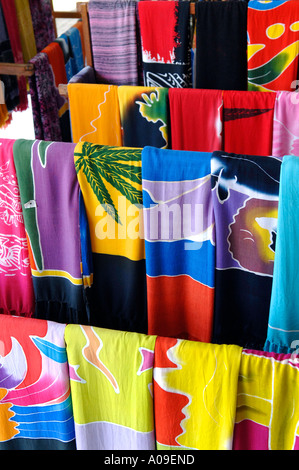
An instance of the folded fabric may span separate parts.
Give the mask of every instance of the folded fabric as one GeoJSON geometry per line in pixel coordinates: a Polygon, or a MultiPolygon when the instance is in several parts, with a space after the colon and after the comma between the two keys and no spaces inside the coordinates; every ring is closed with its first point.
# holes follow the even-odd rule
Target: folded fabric
{"type": "Polygon", "coordinates": [[[89,0],[89,18],[92,47],[94,66],[97,76],[98,83],[104,83],[116,85],[138,85],[138,65],[137,52],[138,48],[137,44],[136,5],[136,0],[89,0]]]}
{"type": "Polygon", "coordinates": [[[234,422],[236,407],[238,380],[242,349],[234,345],[217,345],[169,338],[157,337],[155,349],[154,374],[154,400],[157,450],[232,450],[234,422]]]}
{"type": "Polygon", "coordinates": [[[87,322],[86,309],[83,294],[83,284],[81,268],[81,254],[79,220],[79,185],[74,165],[74,144],[70,144],[53,142],[17,140],[14,145],[14,159],[20,192],[26,232],[29,242],[30,259],[36,302],[35,316],[38,318],[67,323],[87,322]]]}
{"type": "Polygon", "coordinates": [[[213,207],[215,216],[216,238],[215,303],[213,330],[213,342],[223,344],[234,344],[253,349],[262,350],[266,339],[270,305],[277,225],[281,160],[270,156],[262,157],[231,154],[220,152],[214,152],[211,161],[213,207]]]}
{"type": "Polygon", "coordinates": [[[272,93],[245,91],[224,91],[223,95],[224,107],[223,113],[224,129],[224,150],[227,152],[250,155],[262,156],[272,155],[273,121],[276,93],[272,93]]]}
{"type": "Polygon", "coordinates": [[[33,286],[31,275],[28,246],[26,236],[19,190],[16,175],[13,156],[13,150],[14,140],[0,139],[0,242],[1,246],[0,267],[0,313],[25,316],[29,317],[33,315],[35,308],[35,302],[33,286]]]}
{"type": "Polygon", "coordinates": [[[210,153],[184,152],[146,147],[142,152],[142,177],[144,229],[146,261],[148,316],[148,333],[171,337],[209,342],[211,338],[213,318],[215,254],[214,233],[214,220],[211,193],[210,153]]]}
{"type": "Polygon", "coordinates": [[[272,155],[275,156],[282,157],[285,155],[299,155],[299,114],[298,99],[296,93],[292,92],[282,91],[281,92],[277,92],[274,111],[273,132],[272,155]]]}
{"type": "Polygon", "coordinates": [[[69,84],[74,83],[96,84],[96,78],[94,68],[90,66],[86,66],[69,80],[69,84]]]}
{"type": "Polygon", "coordinates": [[[267,351],[281,353],[292,353],[297,348],[298,344],[299,321],[298,316],[299,300],[297,284],[298,280],[298,255],[297,242],[299,234],[298,215],[298,187],[299,165],[298,157],[294,156],[285,156],[282,163],[281,172],[278,215],[278,221],[272,291],[267,338],[264,349],[267,351]]]}
{"type": "Polygon", "coordinates": [[[223,2],[219,1],[209,2],[201,1],[196,3],[196,41],[195,84],[196,88],[209,88],[223,90],[247,90],[247,1],[234,1],[232,0],[223,2]]]}
{"type": "Polygon", "coordinates": [[[146,146],[153,146],[159,148],[167,148],[169,140],[168,133],[169,117],[168,89],[156,87],[141,87],[120,86],[118,89],[118,94],[120,111],[121,123],[123,131],[123,146],[130,147],[142,148],[146,146]]]}
{"type": "Polygon", "coordinates": [[[138,8],[142,49],[142,57],[144,81],[144,86],[154,86],[171,88],[176,87],[183,88],[192,86],[191,58],[190,47],[190,6],[189,2],[176,1],[166,2],[162,0],[160,1],[142,1],[138,3],[138,8]]]}
{"type": "Polygon", "coordinates": [[[88,294],[90,303],[91,324],[98,327],[143,333],[147,333],[145,258],[143,232],[142,204],[141,169],[141,149],[111,147],[92,144],[86,142],[77,144],[75,151],[75,165],[82,194],[86,209],[90,232],[93,257],[93,286],[88,294]]]}
{"type": "Polygon", "coordinates": [[[299,47],[299,29],[298,25],[299,17],[299,3],[295,0],[272,0],[265,2],[258,0],[251,0],[248,5],[248,22],[247,26],[248,44],[248,90],[271,91],[290,91],[296,88],[293,83],[297,78],[299,47]]]}
{"type": "Polygon", "coordinates": [[[68,92],[72,133],[72,138],[74,143],[84,142],[84,141],[96,144],[115,146],[122,146],[122,141],[121,124],[119,106],[117,87],[113,85],[106,85],[79,83],[70,83],[68,86],[68,92]]]}
{"type": "Polygon", "coordinates": [[[243,350],[241,360],[237,399],[237,406],[235,422],[233,450],[299,450],[298,427],[299,413],[298,390],[299,379],[298,356],[270,353],[265,353],[261,351],[243,350]]]}
{"type": "Polygon", "coordinates": [[[37,52],[41,52],[46,46],[55,40],[55,36],[54,21],[52,14],[52,9],[51,0],[29,0],[31,14],[35,40],[36,44],[37,52]]]}
{"type": "Polygon", "coordinates": [[[222,121],[223,105],[222,90],[173,89],[169,89],[169,96],[170,115],[171,129],[171,149],[178,150],[212,152],[218,150],[222,150],[222,121]]]}
{"type": "Polygon", "coordinates": [[[15,5],[17,14],[17,26],[19,30],[20,37],[24,62],[25,63],[29,62],[32,58],[36,56],[37,52],[36,42],[35,39],[32,19],[30,7],[29,0],[14,0],[15,5]]]}
{"type": "Polygon", "coordinates": [[[155,450],[154,418],[153,407],[152,381],[154,357],[155,337],[134,333],[108,330],[87,326],[66,325],[65,337],[70,373],[76,437],[77,450],[155,450]]]}
{"type": "Polygon", "coordinates": [[[39,320],[1,315],[0,344],[1,361],[0,380],[0,450],[76,450],[75,432],[71,398],[69,372],[64,339],[65,325],[39,320]]]}
{"type": "Polygon", "coordinates": [[[35,66],[35,73],[29,79],[29,83],[32,106],[35,137],[38,140],[53,141],[62,141],[62,134],[59,117],[60,99],[55,83],[53,72],[49,62],[48,55],[44,53],[39,53],[29,62],[35,66]]]}

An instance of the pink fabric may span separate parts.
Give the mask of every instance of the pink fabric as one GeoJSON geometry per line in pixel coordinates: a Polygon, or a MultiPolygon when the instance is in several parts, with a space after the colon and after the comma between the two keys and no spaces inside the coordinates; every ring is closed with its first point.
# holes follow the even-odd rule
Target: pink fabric
{"type": "Polygon", "coordinates": [[[31,273],[28,248],[23,218],[19,191],[13,157],[13,148],[14,140],[10,140],[0,139],[0,313],[18,315],[29,317],[34,313],[34,307],[35,301],[31,273]]]}
{"type": "Polygon", "coordinates": [[[277,92],[274,111],[273,134],[272,155],[274,156],[281,157],[285,155],[292,155],[299,156],[299,98],[298,93],[285,91],[277,92]]]}

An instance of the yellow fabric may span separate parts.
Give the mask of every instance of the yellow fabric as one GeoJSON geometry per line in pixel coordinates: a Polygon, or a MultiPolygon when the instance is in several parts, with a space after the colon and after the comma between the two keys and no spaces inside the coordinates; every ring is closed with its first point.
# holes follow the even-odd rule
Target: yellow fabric
{"type": "Polygon", "coordinates": [[[9,117],[9,114],[7,108],[5,104],[0,104],[0,127],[2,127],[7,121],[9,117]]]}
{"type": "Polygon", "coordinates": [[[236,422],[239,423],[244,420],[249,420],[268,428],[269,435],[268,442],[269,450],[291,450],[294,448],[299,420],[299,377],[298,358],[293,360],[291,355],[273,355],[265,353],[265,355],[250,353],[244,351],[241,360],[239,383],[238,388],[236,422]]]}
{"type": "Polygon", "coordinates": [[[30,7],[29,0],[14,0],[16,8],[18,25],[24,61],[26,63],[30,61],[37,53],[37,50],[33,27],[30,7]]]}
{"type": "Polygon", "coordinates": [[[85,142],[84,141],[102,145],[122,146],[122,138],[118,97],[117,86],[111,85],[73,83],[68,85],[68,91],[73,143],[85,142]]]}

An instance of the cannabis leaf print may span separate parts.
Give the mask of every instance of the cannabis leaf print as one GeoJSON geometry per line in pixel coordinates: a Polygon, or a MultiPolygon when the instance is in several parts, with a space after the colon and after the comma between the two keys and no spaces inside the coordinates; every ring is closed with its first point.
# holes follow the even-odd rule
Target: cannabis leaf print
{"type": "Polygon", "coordinates": [[[83,142],[81,153],[75,153],[75,165],[77,174],[82,171],[101,205],[103,206],[107,213],[113,217],[117,223],[121,224],[117,209],[109,192],[105,184],[106,181],[117,190],[133,204],[137,205],[142,204],[142,190],[141,186],[142,182],[141,171],[141,149],[129,149],[117,147],[104,146],[83,142]],[[133,183],[140,185],[140,189],[136,188],[133,183]]]}

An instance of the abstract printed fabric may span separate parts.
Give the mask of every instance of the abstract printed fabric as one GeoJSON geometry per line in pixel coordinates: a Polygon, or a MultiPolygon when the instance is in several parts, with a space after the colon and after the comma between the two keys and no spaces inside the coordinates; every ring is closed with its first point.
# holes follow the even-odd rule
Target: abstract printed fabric
{"type": "Polygon", "coordinates": [[[155,443],[152,380],[154,359],[155,337],[135,333],[107,330],[92,327],[67,325],[65,335],[68,359],[70,367],[71,389],[73,403],[77,450],[155,450],[155,443]]]}

